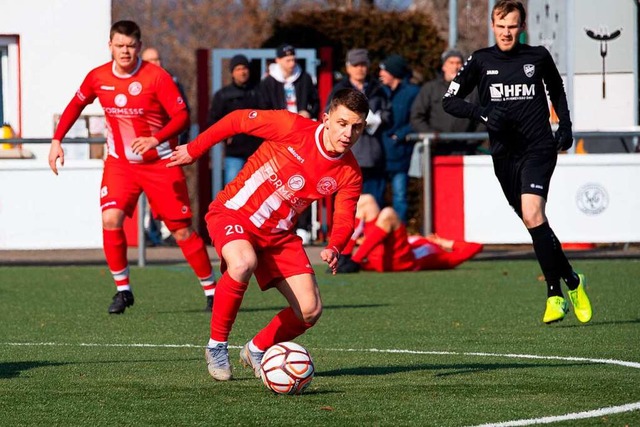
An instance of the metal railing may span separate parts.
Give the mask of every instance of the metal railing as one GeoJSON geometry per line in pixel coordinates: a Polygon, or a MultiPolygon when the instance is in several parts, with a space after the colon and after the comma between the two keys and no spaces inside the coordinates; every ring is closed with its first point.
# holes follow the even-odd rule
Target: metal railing
{"type": "MultiPolygon", "coordinates": [[[[431,176],[432,172],[431,147],[438,141],[462,140],[473,141],[479,141],[488,140],[488,133],[484,132],[464,133],[465,132],[453,133],[423,133],[409,134],[406,140],[413,141],[417,141],[421,146],[421,166],[423,181],[423,232],[426,236],[433,232],[431,176]]],[[[625,151],[629,153],[638,147],[638,141],[640,138],[640,130],[632,131],[595,131],[573,132],[574,142],[583,139],[606,138],[616,138],[620,140],[625,151]],[[633,138],[633,149],[627,146],[625,138],[633,138]]],[[[574,152],[576,146],[575,142],[569,152],[574,152]]]]}
{"type": "MultiPolygon", "coordinates": [[[[439,141],[459,140],[480,141],[488,139],[488,133],[484,132],[474,133],[419,133],[407,135],[407,140],[416,141],[421,145],[421,168],[423,180],[423,232],[425,236],[433,233],[431,177],[432,170],[431,147],[439,141]]],[[[574,132],[574,139],[607,138],[619,138],[626,152],[634,151],[628,147],[624,138],[633,138],[633,149],[637,148],[640,137],[640,131],[588,131],[584,132],[574,132]]],[[[146,249],[144,220],[147,208],[147,201],[143,192],[138,200],[138,266],[142,267],[146,266],[146,249]]],[[[16,145],[21,144],[49,144],[52,139],[36,138],[10,138],[6,139],[0,139],[0,143],[16,145]]],[[[64,140],[64,144],[102,144],[106,143],[106,138],[70,138],[64,140]]],[[[575,150],[575,143],[571,150],[575,150]]]]}

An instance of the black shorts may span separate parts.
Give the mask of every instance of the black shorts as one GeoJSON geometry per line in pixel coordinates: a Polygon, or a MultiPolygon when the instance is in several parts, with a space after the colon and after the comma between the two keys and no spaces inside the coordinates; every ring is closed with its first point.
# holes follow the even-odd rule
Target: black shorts
{"type": "Polygon", "coordinates": [[[551,178],[557,162],[557,151],[546,150],[527,153],[521,156],[497,156],[493,158],[494,172],[510,205],[514,208],[518,216],[522,217],[521,198],[521,194],[535,194],[547,199],[551,178]]]}

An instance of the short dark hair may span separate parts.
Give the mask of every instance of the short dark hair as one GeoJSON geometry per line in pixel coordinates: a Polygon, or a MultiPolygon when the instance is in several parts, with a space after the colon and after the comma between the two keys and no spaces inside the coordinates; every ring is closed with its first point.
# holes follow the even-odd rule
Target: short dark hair
{"type": "Polygon", "coordinates": [[[515,11],[518,11],[520,15],[520,27],[526,22],[526,11],[521,1],[515,0],[500,0],[494,5],[491,16],[492,22],[494,21],[494,15],[496,15],[500,18],[504,18],[508,14],[515,11]]]}
{"type": "Polygon", "coordinates": [[[137,39],[139,42],[141,39],[141,32],[140,28],[136,22],[128,20],[123,20],[115,22],[111,27],[110,34],[110,40],[112,40],[115,34],[120,34],[137,39]]]}
{"type": "Polygon", "coordinates": [[[336,109],[338,106],[343,105],[348,109],[361,115],[366,117],[369,111],[369,105],[367,97],[364,94],[357,90],[352,88],[345,88],[337,91],[333,96],[326,111],[329,112],[336,109]]]}

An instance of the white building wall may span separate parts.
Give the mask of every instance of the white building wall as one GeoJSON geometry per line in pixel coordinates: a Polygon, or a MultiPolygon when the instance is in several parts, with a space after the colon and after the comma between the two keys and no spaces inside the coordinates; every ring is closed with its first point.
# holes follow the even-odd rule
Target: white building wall
{"type": "MultiPolygon", "coordinates": [[[[20,114],[22,126],[20,136],[24,138],[52,138],[54,115],[62,112],[89,71],[110,59],[108,48],[109,32],[111,24],[111,0],[0,0],[0,35],[19,35],[20,67],[20,114]]],[[[36,156],[38,160],[47,162],[48,144],[27,146],[36,156]]],[[[85,114],[103,114],[98,102],[84,109],[85,114]]]]}
{"type": "Polygon", "coordinates": [[[552,54],[565,81],[574,130],[582,131],[593,130],[627,129],[638,125],[638,89],[637,8],[637,2],[626,0],[528,0],[527,31],[530,45],[544,45],[552,54]],[[620,35],[603,44],[587,35],[587,30],[602,36],[615,34],[619,29],[620,35]],[[601,48],[605,54],[605,97],[602,90],[603,81],[601,48]]]}

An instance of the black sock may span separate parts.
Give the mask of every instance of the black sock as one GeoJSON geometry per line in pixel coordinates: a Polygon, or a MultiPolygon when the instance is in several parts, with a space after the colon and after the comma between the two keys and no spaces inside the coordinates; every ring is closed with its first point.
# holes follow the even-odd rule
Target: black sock
{"type": "Polygon", "coordinates": [[[576,272],[571,271],[567,278],[563,276],[563,279],[570,290],[574,290],[578,287],[579,283],[579,278],[576,272]]]}
{"type": "MultiPolygon", "coordinates": [[[[573,272],[557,238],[547,222],[545,222],[539,226],[528,229],[531,236],[535,253],[538,261],[546,280],[547,286],[547,297],[557,296],[564,297],[560,285],[560,278],[566,276],[561,272],[573,272]]],[[[571,273],[566,273],[567,278],[571,273]]]]}

